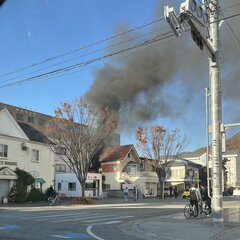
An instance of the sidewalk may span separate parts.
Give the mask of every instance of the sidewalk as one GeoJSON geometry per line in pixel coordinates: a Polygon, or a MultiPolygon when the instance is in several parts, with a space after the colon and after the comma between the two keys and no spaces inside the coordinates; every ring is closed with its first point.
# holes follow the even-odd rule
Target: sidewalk
{"type": "Polygon", "coordinates": [[[182,213],[171,215],[142,220],[132,221],[131,224],[125,223],[120,226],[120,229],[127,234],[134,236],[140,239],[167,240],[207,240],[211,239],[218,240],[240,240],[240,208],[235,208],[230,211],[228,209],[224,209],[224,227],[215,227],[211,217],[202,216],[198,219],[194,219],[186,220],[182,213]]]}

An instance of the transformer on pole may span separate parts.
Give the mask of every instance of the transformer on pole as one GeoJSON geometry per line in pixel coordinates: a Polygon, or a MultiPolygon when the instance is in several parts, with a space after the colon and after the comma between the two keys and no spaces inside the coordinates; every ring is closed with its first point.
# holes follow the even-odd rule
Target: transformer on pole
{"type": "Polygon", "coordinates": [[[219,58],[220,44],[219,33],[219,5],[218,0],[203,0],[202,4],[195,0],[187,0],[181,4],[179,16],[176,14],[173,8],[165,7],[164,10],[164,14],[166,19],[176,36],[178,36],[184,31],[183,27],[186,23],[190,24],[192,37],[194,41],[202,51],[205,46],[210,56],[209,72],[211,107],[211,125],[212,159],[212,210],[213,222],[217,225],[222,225],[223,220],[222,209],[222,155],[222,132],[221,134],[222,116],[221,91],[220,69],[219,58]],[[174,21],[171,20],[171,15],[174,16],[174,21]],[[209,29],[209,35],[207,31],[203,32],[205,29],[209,29]]]}

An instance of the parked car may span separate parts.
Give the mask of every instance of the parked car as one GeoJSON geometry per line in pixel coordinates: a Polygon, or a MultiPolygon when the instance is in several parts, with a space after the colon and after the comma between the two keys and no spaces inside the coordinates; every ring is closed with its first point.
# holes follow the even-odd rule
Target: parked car
{"type": "Polygon", "coordinates": [[[187,189],[182,193],[182,196],[181,194],[182,198],[185,198],[190,196],[190,191],[191,190],[187,189]]]}

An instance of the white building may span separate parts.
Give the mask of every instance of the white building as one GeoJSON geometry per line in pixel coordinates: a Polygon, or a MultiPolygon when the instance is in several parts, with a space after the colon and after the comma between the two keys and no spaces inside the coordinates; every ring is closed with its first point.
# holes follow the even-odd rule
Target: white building
{"type": "MultiPolygon", "coordinates": [[[[227,150],[226,152],[222,154],[222,159],[226,158],[227,159],[225,167],[225,173],[223,173],[223,188],[224,186],[227,188],[240,186],[240,151],[238,150],[227,150]]],[[[206,153],[185,153],[181,155],[184,158],[195,163],[201,164],[204,167],[206,167],[206,153]]],[[[211,159],[211,154],[209,157],[209,163],[210,171],[212,166],[211,159]]]]}
{"type": "Polygon", "coordinates": [[[109,195],[116,196],[121,196],[123,188],[123,184],[129,183],[137,186],[138,192],[146,196],[156,196],[157,192],[158,178],[155,172],[152,171],[151,166],[147,165],[140,159],[136,150],[133,145],[124,145],[120,146],[110,147],[106,149],[101,157],[101,163],[102,171],[104,178],[104,183],[105,189],[109,195]]]}
{"type": "MultiPolygon", "coordinates": [[[[81,197],[82,195],[82,189],[80,184],[75,174],[73,173],[56,173],[55,176],[55,188],[57,192],[58,192],[60,196],[69,197],[81,197]]],[[[99,198],[97,197],[102,197],[102,174],[96,173],[88,173],[86,183],[85,196],[88,197],[94,197],[99,198]]]]}
{"type": "Polygon", "coordinates": [[[36,186],[40,188],[44,191],[51,185],[53,185],[54,181],[54,154],[50,149],[48,144],[49,140],[45,137],[38,131],[29,125],[25,123],[17,122],[15,120],[6,108],[2,108],[4,109],[0,109],[0,199],[8,194],[13,182],[17,177],[14,171],[17,167],[18,168],[25,171],[30,173],[35,179],[36,186]]]}

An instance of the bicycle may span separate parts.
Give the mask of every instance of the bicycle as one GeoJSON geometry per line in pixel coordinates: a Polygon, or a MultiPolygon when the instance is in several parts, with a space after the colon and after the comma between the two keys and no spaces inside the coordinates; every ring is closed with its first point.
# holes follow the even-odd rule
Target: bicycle
{"type": "MultiPolygon", "coordinates": [[[[184,215],[186,219],[195,218],[198,216],[197,213],[196,207],[195,205],[187,204],[184,208],[184,215]]],[[[211,210],[206,202],[200,201],[198,203],[198,212],[200,216],[203,212],[205,215],[209,215],[211,214],[211,210]]]]}
{"type": "Polygon", "coordinates": [[[197,211],[195,205],[187,204],[186,205],[184,208],[184,215],[186,219],[194,218],[197,217],[197,211]]]}
{"type": "Polygon", "coordinates": [[[61,201],[57,194],[56,195],[55,197],[49,197],[48,200],[48,204],[51,206],[56,205],[60,205],[61,203],[61,201]]]}
{"type": "Polygon", "coordinates": [[[208,203],[206,202],[208,201],[199,201],[198,205],[199,204],[198,208],[199,206],[199,214],[201,215],[203,213],[208,216],[209,215],[211,215],[211,210],[208,203]]]}

